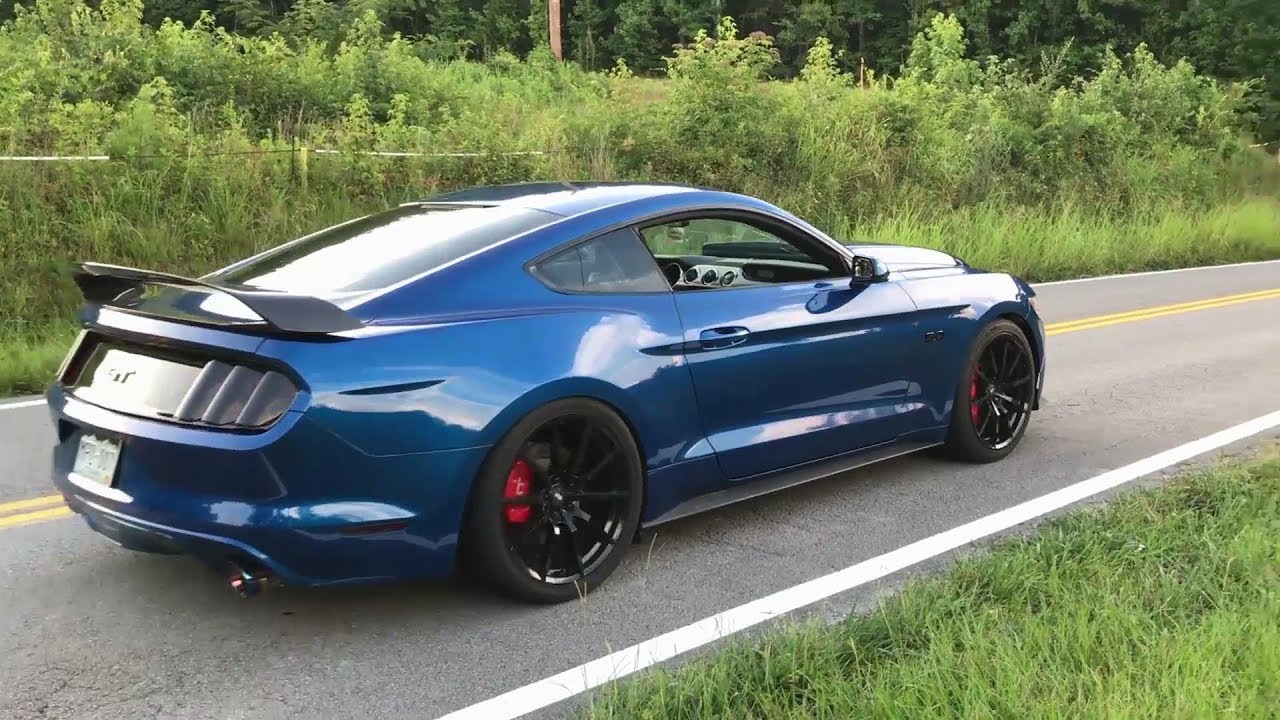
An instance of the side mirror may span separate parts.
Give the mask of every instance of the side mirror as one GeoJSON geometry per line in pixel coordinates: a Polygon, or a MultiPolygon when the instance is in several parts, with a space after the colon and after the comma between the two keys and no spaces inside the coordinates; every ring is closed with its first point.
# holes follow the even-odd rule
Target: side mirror
{"type": "Polygon", "coordinates": [[[882,282],[888,278],[889,271],[886,265],[878,259],[864,256],[854,256],[852,263],[852,280],[859,283],[882,282]]]}

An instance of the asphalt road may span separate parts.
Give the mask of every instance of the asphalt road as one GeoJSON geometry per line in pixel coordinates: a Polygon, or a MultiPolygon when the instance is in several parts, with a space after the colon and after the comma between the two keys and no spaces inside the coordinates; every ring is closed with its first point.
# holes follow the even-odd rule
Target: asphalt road
{"type": "MultiPolygon", "coordinates": [[[[525,608],[473,588],[423,585],[314,591],[276,590],[248,602],[236,599],[214,575],[187,559],[134,555],[91,533],[77,518],[64,518],[0,529],[0,718],[192,717],[196,718],[355,717],[434,717],[553,674],[677,627],[1280,408],[1280,297],[1273,296],[1051,335],[1047,400],[1015,455],[996,465],[967,466],[925,456],[897,460],[678,522],[639,544],[607,586],[579,604],[525,608]]],[[[1050,323],[1280,288],[1280,263],[1040,286],[1040,307],[1050,323]]],[[[0,409],[0,503],[50,495],[47,450],[51,430],[44,406],[0,409]]],[[[836,609],[863,602],[876,590],[870,587],[834,599],[836,609]]]]}

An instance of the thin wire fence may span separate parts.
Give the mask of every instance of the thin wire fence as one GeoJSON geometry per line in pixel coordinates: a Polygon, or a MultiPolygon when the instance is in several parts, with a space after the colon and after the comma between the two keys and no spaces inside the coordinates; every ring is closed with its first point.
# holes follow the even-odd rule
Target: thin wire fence
{"type": "MultiPolygon", "coordinates": [[[[241,151],[223,151],[188,153],[182,155],[157,153],[114,155],[0,155],[0,162],[70,162],[121,161],[170,157],[205,157],[283,154],[295,154],[305,158],[310,155],[387,157],[410,158],[469,158],[499,156],[546,156],[554,153],[546,150],[424,152],[412,151],[358,151],[298,146],[293,148],[275,149],[260,149],[241,151]]],[[[1280,139],[1252,144],[1249,148],[1265,148],[1280,145],[1280,139]]]]}
{"type": "Polygon", "coordinates": [[[0,161],[31,162],[119,161],[168,157],[212,157],[246,155],[290,154],[311,155],[349,155],[387,157],[434,157],[439,158],[460,157],[515,156],[542,156],[550,154],[549,150],[537,150],[487,152],[479,151],[431,152],[396,151],[354,151],[333,149],[311,148],[299,146],[295,148],[202,152],[170,155],[158,153],[115,155],[46,155],[0,156],[0,161]]]}

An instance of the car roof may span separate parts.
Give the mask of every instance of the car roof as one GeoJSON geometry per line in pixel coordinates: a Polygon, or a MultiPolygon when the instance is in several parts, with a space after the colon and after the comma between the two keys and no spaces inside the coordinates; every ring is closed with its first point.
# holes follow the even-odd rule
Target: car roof
{"type": "Polygon", "coordinates": [[[600,182],[566,182],[532,182],[473,187],[436,194],[416,201],[410,204],[430,204],[447,203],[520,206],[568,217],[605,207],[673,193],[716,194],[713,190],[678,183],[600,182]]]}

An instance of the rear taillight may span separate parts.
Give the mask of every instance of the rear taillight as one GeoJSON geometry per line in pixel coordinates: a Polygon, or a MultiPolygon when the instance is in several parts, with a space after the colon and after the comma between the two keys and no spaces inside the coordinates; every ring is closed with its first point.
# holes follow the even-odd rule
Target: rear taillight
{"type": "Polygon", "coordinates": [[[292,382],[282,374],[273,370],[260,371],[245,366],[229,364],[219,360],[209,360],[172,413],[163,413],[177,420],[216,426],[231,426],[243,428],[259,428],[270,424],[284,414],[296,399],[297,392],[292,382]]]}
{"type": "Polygon", "coordinates": [[[296,401],[300,389],[291,378],[267,365],[249,366],[230,357],[212,358],[201,351],[157,344],[147,344],[107,336],[91,331],[83,335],[64,363],[60,377],[67,390],[78,398],[116,411],[156,419],[235,430],[263,430],[283,416],[296,401]]]}

